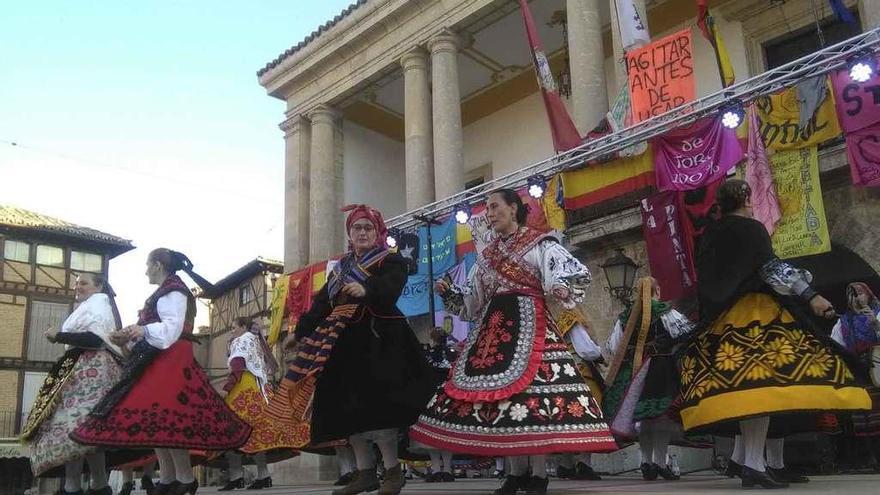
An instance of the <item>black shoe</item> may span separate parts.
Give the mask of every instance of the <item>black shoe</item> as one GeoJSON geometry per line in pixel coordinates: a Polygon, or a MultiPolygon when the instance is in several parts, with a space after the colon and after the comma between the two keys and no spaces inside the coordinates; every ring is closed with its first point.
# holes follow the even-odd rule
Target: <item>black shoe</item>
{"type": "Polygon", "coordinates": [[[156,495],[167,495],[173,491],[171,490],[177,486],[180,482],[174,481],[168,484],[161,483],[156,484],[153,494],[156,495]]]}
{"type": "Polygon", "coordinates": [[[778,469],[767,466],[766,470],[775,480],[786,483],[807,483],[810,481],[808,477],[802,475],[794,472],[785,467],[778,469]]]}
{"type": "Polygon", "coordinates": [[[658,465],[654,464],[655,469],[659,475],[664,479],[670,481],[676,480],[680,479],[680,475],[676,475],[667,465],[662,467],[658,465]]]}
{"type": "Polygon", "coordinates": [[[521,476],[507,475],[501,487],[493,492],[493,495],[516,495],[517,491],[521,489],[525,490],[529,484],[530,476],[526,475],[521,476]]]}
{"type": "Polygon", "coordinates": [[[578,462],[575,467],[576,473],[574,479],[579,480],[586,480],[597,481],[602,479],[600,475],[595,472],[592,467],[582,462],[578,462]]]}
{"type": "Polygon", "coordinates": [[[168,495],[195,495],[199,487],[198,481],[196,479],[190,483],[184,483],[178,482],[169,490],[168,495]]]}
{"type": "Polygon", "coordinates": [[[350,483],[354,477],[356,471],[352,471],[341,476],[334,484],[334,486],[344,486],[350,483]]]}
{"type": "Polygon", "coordinates": [[[546,495],[549,482],[549,478],[543,478],[535,476],[529,477],[528,483],[524,490],[527,495],[546,495]]]}
{"type": "Polygon", "coordinates": [[[237,489],[241,489],[245,488],[245,481],[243,477],[241,477],[234,480],[229,481],[222,487],[217,490],[220,491],[231,491],[237,489]]]}
{"type": "Polygon", "coordinates": [[[141,488],[146,491],[147,495],[155,495],[155,485],[152,478],[149,476],[143,476],[141,479],[141,488]]]}
{"type": "Polygon", "coordinates": [[[565,467],[560,465],[561,466],[557,466],[556,472],[556,476],[561,479],[575,479],[577,473],[576,468],[572,467],[572,468],[565,467]]]}
{"type": "Polygon", "coordinates": [[[63,488],[57,493],[60,493],[60,495],[84,495],[84,491],[83,490],[79,490],[74,492],[69,492],[65,491],[63,488]]]}
{"type": "Polygon", "coordinates": [[[740,477],[742,473],[742,465],[732,460],[728,460],[727,466],[725,474],[728,478],[740,477]]]}
{"type": "Polygon", "coordinates": [[[438,478],[438,482],[446,483],[449,482],[455,482],[456,480],[455,476],[450,472],[441,472],[437,474],[438,478]]]}
{"type": "Polygon", "coordinates": [[[124,482],[120,489],[120,490],[117,495],[131,495],[132,492],[134,488],[134,484],[133,480],[128,482],[124,482]]]}
{"type": "Polygon", "coordinates": [[[779,489],[789,487],[788,483],[780,482],[776,480],[767,472],[759,472],[747,466],[742,466],[742,472],[741,476],[743,489],[750,489],[758,487],[768,489],[779,489]]]}
{"type": "Polygon", "coordinates": [[[254,480],[251,484],[247,486],[247,490],[260,490],[266,488],[270,488],[272,485],[271,476],[266,478],[254,480]]]}
{"type": "Polygon", "coordinates": [[[505,471],[496,469],[492,474],[492,477],[499,479],[501,479],[505,478],[505,471]]]}
{"type": "Polygon", "coordinates": [[[424,481],[427,483],[432,483],[437,482],[439,481],[438,477],[439,473],[432,473],[434,472],[426,474],[424,481]]]}
{"type": "Polygon", "coordinates": [[[111,487],[108,485],[103,488],[99,489],[91,489],[86,492],[86,495],[113,495],[113,491],[111,487]]]}
{"type": "Polygon", "coordinates": [[[643,479],[646,481],[652,481],[656,480],[658,476],[657,465],[650,463],[642,463],[640,467],[643,479]]]}

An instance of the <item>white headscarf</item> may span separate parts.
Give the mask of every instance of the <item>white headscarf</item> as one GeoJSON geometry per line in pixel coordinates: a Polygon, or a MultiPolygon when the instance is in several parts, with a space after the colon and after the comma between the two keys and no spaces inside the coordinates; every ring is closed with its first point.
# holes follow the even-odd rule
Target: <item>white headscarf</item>
{"type": "Polygon", "coordinates": [[[268,402],[266,387],[268,380],[267,362],[259,337],[249,331],[245,331],[242,335],[234,339],[230,342],[228,362],[226,363],[231,364],[232,360],[239,357],[244,359],[247,371],[253,374],[257,380],[260,390],[263,395],[265,400],[268,402]]]}
{"type": "Polygon", "coordinates": [[[60,332],[65,333],[80,333],[88,331],[101,338],[106,348],[118,356],[122,355],[121,349],[110,341],[109,334],[117,329],[109,298],[105,293],[95,293],[81,303],[67,318],[62,325],[60,332]]]}

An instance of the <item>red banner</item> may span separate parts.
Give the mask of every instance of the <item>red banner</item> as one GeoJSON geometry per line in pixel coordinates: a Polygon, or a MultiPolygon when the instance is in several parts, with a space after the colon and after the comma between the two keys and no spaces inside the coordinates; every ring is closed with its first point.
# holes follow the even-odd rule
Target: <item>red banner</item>
{"type": "Polygon", "coordinates": [[[683,226],[675,191],[666,191],[652,196],[641,201],[641,208],[643,228],[651,274],[659,283],[663,300],[675,300],[695,295],[696,279],[693,260],[685,238],[685,230],[683,226]]]}

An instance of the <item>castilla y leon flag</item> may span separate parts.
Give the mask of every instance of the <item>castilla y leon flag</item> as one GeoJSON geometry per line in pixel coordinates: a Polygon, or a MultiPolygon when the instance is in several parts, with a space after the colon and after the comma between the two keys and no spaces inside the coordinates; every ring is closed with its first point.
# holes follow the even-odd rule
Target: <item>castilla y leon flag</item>
{"type": "Polygon", "coordinates": [[[555,150],[559,153],[575,147],[581,144],[582,139],[562,101],[550,67],[549,61],[544,51],[536,29],[532,15],[526,0],[519,0],[522,15],[529,44],[531,50],[539,84],[548,117],[555,150]]]}

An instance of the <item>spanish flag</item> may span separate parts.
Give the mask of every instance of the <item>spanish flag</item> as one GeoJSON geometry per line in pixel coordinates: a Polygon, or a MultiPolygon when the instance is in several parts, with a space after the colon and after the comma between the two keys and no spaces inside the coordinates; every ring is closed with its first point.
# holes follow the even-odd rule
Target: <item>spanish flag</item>
{"type": "Polygon", "coordinates": [[[713,18],[708,9],[707,0],[697,0],[698,15],[697,22],[704,36],[710,43],[714,50],[721,80],[722,87],[727,87],[735,82],[735,73],[722,37],[720,33],[717,29],[713,18]]]}
{"type": "Polygon", "coordinates": [[[653,149],[648,145],[648,150],[640,155],[624,158],[620,158],[609,162],[591,165],[581,169],[561,173],[564,196],[564,206],[566,210],[574,210],[591,206],[640,189],[655,186],[653,149]]]}

